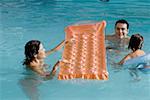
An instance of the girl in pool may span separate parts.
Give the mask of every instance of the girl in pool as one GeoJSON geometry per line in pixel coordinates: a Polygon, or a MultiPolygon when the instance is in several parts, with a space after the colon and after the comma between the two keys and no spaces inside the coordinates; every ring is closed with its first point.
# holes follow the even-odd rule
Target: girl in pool
{"type": "Polygon", "coordinates": [[[25,59],[23,63],[23,65],[26,65],[26,67],[31,69],[35,72],[42,76],[48,76],[51,74],[48,72],[46,72],[44,66],[46,66],[45,62],[44,64],[44,59],[53,52],[58,50],[64,45],[65,41],[63,41],[57,46],[53,49],[49,51],[45,51],[45,50],[41,42],[37,40],[32,40],[28,42],[27,42],[25,46],[25,53],[24,51],[25,55],[25,59]]]}
{"type": "Polygon", "coordinates": [[[142,49],[141,51],[144,40],[144,38],[139,34],[135,34],[133,35],[132,35],[129,42],[128,49],[131,49],[132,51],[132,52],[125,56],[118,64],[122,65],[124,62],[130,59],[140,56],[144,55],[145,53],[142,49]]]}

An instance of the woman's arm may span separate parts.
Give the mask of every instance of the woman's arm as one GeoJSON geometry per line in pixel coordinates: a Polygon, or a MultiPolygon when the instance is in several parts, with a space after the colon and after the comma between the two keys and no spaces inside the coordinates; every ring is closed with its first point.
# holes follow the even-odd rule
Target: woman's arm
{"type": "Polygon", "coordinates": [[[51,74],[53,77],[56,73],[56,71],[60,63],[60,61],[57,61],[55,65],[54,64],[53,68],[51,72],[51,74]]]}
{"type": "Polygon", "coordinates": [[[48,73],[43,70],[43,66],[41,66],[41,63],[37,60],[35,61],[33,61],[31,62],[29,67],[35,72],[41,76],[46,76],[50,73],[48,73]]]}
{"type": "Polygon", "coordinates": [[[43,76],[47,76],[49,74],[45,72],[41,69],[37,68],[34,68],[32,69],[40,75],[43,76]]]}
{"type": "Polygon", "coordinates": [[[48,51],[46,51],[46,54],[47,56],[56,51],[60,49],[64,46],[65,42],[65,40],[64,40],[54,48],[48,51]]]}

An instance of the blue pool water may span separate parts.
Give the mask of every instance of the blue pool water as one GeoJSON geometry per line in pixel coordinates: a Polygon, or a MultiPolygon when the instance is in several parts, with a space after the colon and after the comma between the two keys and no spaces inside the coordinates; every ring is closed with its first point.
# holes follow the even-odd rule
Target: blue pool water
{"type": "MultiPolygon", "coordinates": [[[[142,72],[142,71],[125,68],[116,67],[108,63],[109,81],[87,80],[83,80],[79,79],[64,81],[59,81],[56,77],[52,80],[45,81],[37,76],[33,75],[26,71],[22,65],[22,62],[24,58],[24,45],[28,40],[35,39],[41,40],[45,46],[46,49],[51,49],[63,40],[65,36],[64,29],[67,26],[74,23],[82,21],[98,21],[105,20],[107,21],[106,34],[111,34],[114,30],[114,25],[116,20],[123,18],[130,22],[130,31],[129,36],[133,33],[139,32],[143,35],[145,40],[143,49],[144,49],[146,53],[150,51],[149,47],[150,41],[150,11],[149,9],[150,5],[150,1],[146,0],[109,0],[109,2],[102,2],[99,0],[0,0],[0,11],[1,9],[0,18],[0,74],[0,100],[66,100],[150,100],[150,74],[142,72]]],[[[55,62],[61,58],[62,50],[51,55],[46,59],[46,63],[52,66],[55,62]]],[[[119,61],[125,54],[121,54],[119,55],[113,55],[112,60],[119,61]]]]}

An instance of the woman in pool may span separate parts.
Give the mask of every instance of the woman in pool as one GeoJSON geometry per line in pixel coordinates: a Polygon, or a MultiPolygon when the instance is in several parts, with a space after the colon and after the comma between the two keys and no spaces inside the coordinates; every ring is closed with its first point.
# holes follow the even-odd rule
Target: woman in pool
{"type": "Polygon", "coordinates": [[[145,53],[142,49],[141,51],[144,40],[144,38],[139,34],[135,34],[133,35],[132,35],[129,42],[128,49],[131,49],[132,51],[132,52],[125,56],[118,64],[122,65],[124,62],[130,59],[144,55],[145,53]]]}
{"type": "Polygon", "coordinates": [[[64,45],[65,41],[63,41],[57,46],[53,49],[49,51],[45,51],[45,50],[41,42],[37,40],[32,40],[28,42],[27,42],[25,46],[25,53],[24,51],[25,55],[25,59],[23,63],[23,65],[26,65],[26,67],[31,69],[35,72],[42,76],[48,76],[51,74],[48,72],[46,72],[44,66],[46,66],[45,62],[44,64],[44,59],[53,52],[58,50],[64,45]]]}

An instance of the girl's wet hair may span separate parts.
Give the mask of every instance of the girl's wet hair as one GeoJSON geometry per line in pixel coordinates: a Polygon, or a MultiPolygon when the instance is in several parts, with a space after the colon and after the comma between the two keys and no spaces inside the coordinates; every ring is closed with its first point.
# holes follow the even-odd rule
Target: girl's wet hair
{"type": "Polygon", "coordinates": [[[35,58],[35,55],[39,53],[38,52],[40,45],[41,42],[37,40],[32,40],[28,42],[27,42],[25,46],[25,52],[24,50],[25,57],[25,61],[24,59],[23,65],[29,65],[31,61],[32,62],[35,58]]]}
{"type": "Polygon", "coordinates": [[[136,34],[132,35],[129,42],[128,49],[130,49],[134,51],[138,50],[136,49],[141,49],[143,44],[144,39],[143,36],[142,36],[139,34],[136,34]]]}

